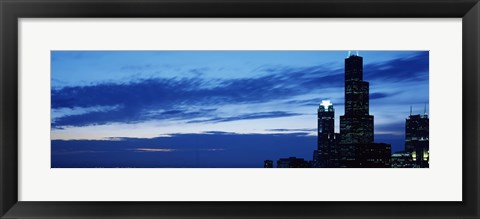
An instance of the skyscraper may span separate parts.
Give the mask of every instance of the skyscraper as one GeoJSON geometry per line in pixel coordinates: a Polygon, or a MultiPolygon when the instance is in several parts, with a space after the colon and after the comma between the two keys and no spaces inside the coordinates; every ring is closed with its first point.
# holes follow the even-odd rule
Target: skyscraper
{"type": "MultiPolygon", "coordinates": [[[[374,116],[369,114],[369,83],[363,80],[363,57],[356,55],[350,55],[345,60],[345,114],[340,117],[340,133],[335,133],[335,110],[332,103],[328,100],[323,100],[319,106],[317,112],[317,149],[313,153],[313,161],[306,161],[297,157],[282,158],[277,161],[277,168],[304,168],[308,167],[323,168],[336,168],[340,167],[353,168],[388,168],[393,167],[397,168],[428,167],[429,154],[428,145],[428,117],[425,112],[424,115],[411,115],[406,121],[406,132],[405,151],[399,152],[392,155],[392,144],[374,142],[374,116]]],[[[265,168],[272,165],[264,164],[265,168]]]]}
{"type": "Polygon", "coordinates": [[[340,116],[340,136],[341,134],[340,159],[342,162],[341,167],[357,167],[359,163],[355,161],[356,153],[356,148],[364,145],[373,143],[374,139],[374,117],[369,114],[369,83],[363,80],[363,57],[356,55],[350,55],[345,61],[345,115],[340,116]]]}
{"type": "Polygon", "coordinates": [[[319,136],[326,135],[326,139],[322,139],[324,140],[328,139],[331,135],[332,137],[334,133],[334,118],[335,114],[334,110],[333,105],[329,100],[322,100],[322,102],[319,106],[317,115],[318,123],[318,132],[319,136]]]}
{"type": "Polygon", "coordinates": [[[340,116],[340,133],[342,136],[342,144],[372,143],[374,141],[373,126],[374,119],[372,115],[369,115],[369,83],[363,80],[363,57],[356,55],[351,55],[345,59],[345,115],[340,116]]]}
{"type": "Polygon", "coordinates": [[[406,119],[405,132],[405,152],[411,153],[413,161],[416,167],[422,168],[429,167],[429,117],[425,112],[424,115],[411,115],[406,119]]]}
{"type": "Polygon", "coordinates": [[[335,127],[334,123],[335,113],[333,106],[328,100],[323,100],[318,109],[318,118],[317,116],[318,124],[318,135],[317,149],[314,153],[314,167],[333,167],[337,166],[337,152],[339,140],[339,135],[334,133],[335,127]]]}

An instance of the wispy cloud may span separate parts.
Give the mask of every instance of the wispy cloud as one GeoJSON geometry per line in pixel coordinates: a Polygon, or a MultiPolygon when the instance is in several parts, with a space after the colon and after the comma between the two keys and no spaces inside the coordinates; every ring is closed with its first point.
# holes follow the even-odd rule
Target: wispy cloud
{"type": "Polygon", "coordinates": [[[271,112],[262,112],[256,113],[242,114],[237,116],[227,117],[215,117],[210,119],[200,120],[194,120],[187,122],[190,123],[212,123],[225,122],[241,120],[251,120],[256,119],[275,118],[285,117],[296,116],[301,115],[303,114],[287,112],[279,111],[273,111],[271,112]]]}
{"type": "Polygon", "coordinates": [[[417,82],[424,81],[428,81],[429,63],[429,52],[417,52],[414,56],[395,59],[386,62],[370,64],[364,66],[364,77],[374,81],[391,82],[400,82],[413,81],[417,82]]]}
{"type": "MultiPolygon", "coordinates": [[[[114,83],[110,82],[94,84],[85,86],[68,86],[60,88],[53,88],[51,94],[53,110],[71,109],[69,114],[65,114],[52,119],[52,128],[74,127],[115,123],[137,123],[152,120],[184,120],[190,123],[216,123],[240,120],[287,117],[301,115],[295,111],[289,112],[284,109],[302,106],[316,106],[322,98],[300,99],[294,99],[306,94],[337,98],[343,95],[343,68],[337,68],[326,65],[324,66],[291,67],[285,66],[272,66],[260,68],[258,76],[252,77],[228,79],[202,78],[201,76],[208,68],[195,70],[196,77],[151,78],[147,79],[132,80],[126,83],[114,83]],[[285,108],[278,111],[252,113],[240,112],[231,112],[227,114],[221,114],[216,110],[226,105],[239,104],[262,104],[276,101],[283,102],[285,108]],[[94,110],[82,112],[74,109],[90,109],[101,106],[103,110],[94,110]],[[210,106],[207,110],[204,106],[210,106]]],[[[381,84],[396,86],[406,81],[419,83],[428,79],[428,52],[421,52],[411,57],[395,59],[386,62],[369,64],[364,67],[365,78],[372,81],[381,81],[381,84]]],[[[372,91],[371,100],[383,99],[398,94],[394,92],[372,91]]],[[[127,68],[147,68],[152,66],[123,66],[127,68]]],[[[335,106],[341,105],[343,100],[335,100],[335,106]]]]}
{"type": "Polygon", "coordinates": [[[121,67],[121,70],[134,71],[143,71],[149,69],[151,69],[159,66],[151,64],[144,64],[142,65],[126,65],[121,67]]]}
{"type": "Polygon", "coordinates": [[[265,131],[278,132],[306,132],[315,131],[318,129],[304,128],[302,129],[268,129],[265,131]]]}
{"type": "Polygon", "coordinates": [[[225,149],[221,148],[214,148],[210,149],[204,149],[207,151],[225,151],[225,149]]]}
{"type": "Polygon", "coordinates": [[[399,93],[394,93],[378,92],[374,92],[369,95],[370,100],[380,99],[390,97],[395,95],[399,93]]]}
{"type": "Polygon", "coordinates": [[[131,149],[138,152],[172,152],[177,151],[176,149],[162,148],[138,148],[134,149],[131,149]]]}

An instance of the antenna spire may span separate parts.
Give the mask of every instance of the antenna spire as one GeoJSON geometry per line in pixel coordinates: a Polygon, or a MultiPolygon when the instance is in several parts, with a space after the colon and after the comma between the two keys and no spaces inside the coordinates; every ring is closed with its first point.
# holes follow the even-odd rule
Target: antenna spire
{"type": "Polygon", "coordinates": [[[351,51],[348,51],[348,55],[347,58],[351,56],[351,51]]]}
{"type": "Polygon", "coordinates": [[[425,102],[424,109],[424,115],[426,115],[426,106],[427,104],[425,102]]]}
{"type": "Polygon", "coordinates": [[[359,55],[359,51],[357,49],[356,54],[358,57],[359,55]]]}
{"type": "Polygon", "coordinates": [[[410,117],[412,114],[412,104],[410,107],[410,117]]]}

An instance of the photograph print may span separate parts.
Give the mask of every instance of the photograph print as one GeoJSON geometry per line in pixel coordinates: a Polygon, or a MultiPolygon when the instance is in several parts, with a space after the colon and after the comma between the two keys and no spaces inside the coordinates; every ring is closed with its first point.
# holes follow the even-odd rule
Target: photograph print
{"type": "Polygon", "coordinates": [[[191,51],[63,51],[51,51],[51,168],[429,168],[429,51],[309,51],[285,50],[265,51],[261,50],[191,51]]]}

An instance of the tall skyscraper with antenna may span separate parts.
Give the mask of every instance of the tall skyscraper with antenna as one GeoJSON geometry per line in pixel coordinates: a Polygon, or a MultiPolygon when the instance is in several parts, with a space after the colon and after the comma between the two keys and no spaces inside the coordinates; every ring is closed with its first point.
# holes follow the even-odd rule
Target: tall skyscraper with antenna
{"type": "MultiPolygon", "coordinates": [[[[392,166],[391,145],[386,143],[374,143],[374,116],[369,114],[369,83],[363,80],[363,58],[356,53],[356,56],[349,51],[348,56],[345,60],[345,114],[340,117],[340,133],[335,133],[335,111],[333,105],[327,100],[323,100],[317,111],[318,135],[317,149],[313,154],[313,161],[311,166],[317,168],[389,168],[392,166]]],[[[287,159],[280,159],[278,166],[288,166],[283,164],[287,159]]],[[[396,160],[403,159],[406,157],[405,156],[395,156],[396,160]]],[[[397,162],[393,166],[406,166],[397,162]]],[[[416,118],[411,115],[410,118],[416,118]]]]}
{"type": "Polygon", "coordinates": [[[345,89],[344,93],[345,97],[345,115],[340,116],[340,133],[342,136],[342,144],[371,143],[374,141],[373,128],[374,117],[369,114],[369,83],[363,80],[363,57],[355,55],[351,55],[345,59],[345,89]]]}
{"type": "Polygon", "coordinates": [[[361,56],[350,54],[348,58],[345,59],[345,89],[344,93],[345,97],[345,115],[340,116],[341,154],[342,158],[340,159],[344,160],[344,166],[352,166],[348,163],[355,163],[356,148],[359,144],[363,145],[373,143],[374,139],[374,117],[369,114],[369,83],[363,80],[363,59],[361,56]]]}

